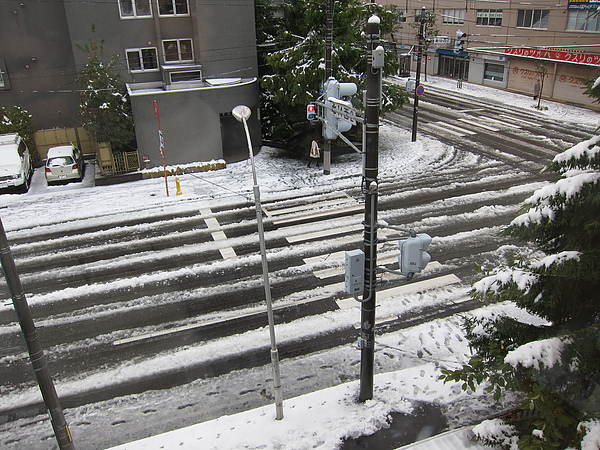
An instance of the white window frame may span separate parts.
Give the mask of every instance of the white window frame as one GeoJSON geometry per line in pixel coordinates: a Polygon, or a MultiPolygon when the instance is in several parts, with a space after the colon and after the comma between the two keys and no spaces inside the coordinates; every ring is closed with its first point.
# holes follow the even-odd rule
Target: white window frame
{"type": "Polygon", "coordinates": [[[477,9],[476,14],[476,26],[502,26],[503,16],[503,9],[477,9]],[[495,21],[500,18],[500,24],[493,23],[495,24],[489,24],[491,18],[495,21]],[[487,23],[478,23],[480,18],[483,19],[487,19],[487,23]]]}
{"type": "Polygon", "coordinates": [[[597,10],[585,10],[580,9],[576,10],[568,10],[567,31],[600,32],[600,21],[598,17],[593,15],[597,10]],[[593,28],[589,25],[593,23],[595,25],[593,28]]]}
{"type": "Polygon", "coordinates": [[[125,50],[126,57],[128,69],[130,73],[153,72],[159,71],[158,52],[156,47],[145,47],[141,48],[129,48],[125,50]],[[143,50],[153,50],[155,55],[155,67],[145,68],[144,63],[143,50]],[[141,68],[137,69],[131,69],[130,63],[129,54],[137,51],[139,59],[141,68]]]}
{"type": "Polygon", "coordinates": [[[550,10],[536,9],[519,9],[517,16],[517,27],[520,28],[545,29],[548,29],[549,18],[550,14],[550,10]],[[531,14],[528,21],[530,23],[524,23],[528,12],[531,14]],[[536,21],[536,15],[538,16],[536,21]],[[522,21],[522,23],[518,22],[522,21]]]}
{"type": "Polygon", "coordinates": [[[157,0],[157,9],[160,17],[172,17],[176,16],[183,17],[190,16],[189,0],[157,0]],[[161,1],[167,2],[172,4],[173,9],[173,13],[162,13],[161,10],[161,4],[160,6],[161,1]],[[180,13],[176,11],[178,2],[185,3],[186,9],[186,13],[180,13]]]}
{"type": "Polygon", "coordinates": [[[464,24],[465,9],[444,9],[442,15],[442,24],[464,24]]]}
{"type": "Polygon", "coordinates": [[[122,20],[123,19],[152,18],[152,9],[150,4],[150,0],[118,0],[119,13],[122,20]],[[122,6],[123,4],[127,4],[131,7],[132,15],[124,15],[122,6]],[[140,5],[147,4],[148,14],[138,11],[140,5]]]}
{"type": "Polygon", "coordinates": [[[193,42],[191,38],[184,38],[180,39],[168,39],[162,41],[164,56],[164,60],[166,64],[178,63],[187,62],[194,62],[194,55],[193,42]],[[167,55],[168,53],[165,47],[165,43],[176,43],[177,47],[177,51],[178,59],[167,59],[167,55]],[[191,55],[191,59],[183,59],[182,56],[181,45],[182,41],[189,41],[191,55]]]}

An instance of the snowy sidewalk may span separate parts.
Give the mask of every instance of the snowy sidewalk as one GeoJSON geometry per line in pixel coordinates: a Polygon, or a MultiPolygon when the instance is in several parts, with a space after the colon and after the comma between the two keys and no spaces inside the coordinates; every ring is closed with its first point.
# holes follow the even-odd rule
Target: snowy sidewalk
{"type": "MultiPolygon", "coordinates": [[[[427,402],[438,405],[443,404],[451,397],[456,401],[457,395],[472,396],[473,392],[460,394],[461,387],[453,383],[446,384],[438,380],[439,372],[432,363],[416,367],[375,376],[374,400],[363,403],[356,402],[359,382],[352,382],[293,398],[284,400],[284,418],[279,421],[275,419],[275,408],[274,404],[213,420],[115,447],[110,450],[189,449],[217,450],[252,449],[298,449],[319,448],[326,449],[345,448],[342,444],[344,440],[370,435],[390,426],[390,413],[408,413],[413,412],[415,402],[427,402]]],[[[418,428],[412,424],[412,429],[404,442],[395,442],[392,437],[387,438],[388,448],[427,438],[442,431],[439,417],[426,417],[418,428]]],[[[466,432],[458,435],[453,434],[453,441],[459,445],[456,449],[474,449],[483,448],[469,441],[466,432]]],[[[402,423],[393,423],[392,428],[401,427],[402,423]]],[[[396,436],[401,433],[387,433],[396,436]]]]}

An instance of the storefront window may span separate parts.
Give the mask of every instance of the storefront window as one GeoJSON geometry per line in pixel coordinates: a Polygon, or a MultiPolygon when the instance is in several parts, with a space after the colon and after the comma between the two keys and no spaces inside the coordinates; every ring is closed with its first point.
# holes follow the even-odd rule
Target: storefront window
{"type": "Polygon", "coordinates": [[[443,54],[439,53],[439,63],[438,74],[442,76],[459,79],[467,79],[468,75],[469,63],[469,59],[467,58],[457,57],[443,54]]]}
{"type": "Polygon", "coordinates": [[[598,16],[595,10],[570,10],[569,13],[567,25],[567,30],[588,31],[596,32],[600,30],[600,21],[598,16]]]}
{"type": "Polygon", "coordinates": [[[500,81],[498,82],[504,81],[504,66],[500,64],[490,63],[485,63],[484,74],[484,79],[495,81],[500,81]]]}

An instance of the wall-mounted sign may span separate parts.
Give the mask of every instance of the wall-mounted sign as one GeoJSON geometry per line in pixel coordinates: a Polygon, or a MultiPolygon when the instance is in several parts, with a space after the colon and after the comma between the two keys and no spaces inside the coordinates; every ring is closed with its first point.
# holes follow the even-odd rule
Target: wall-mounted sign
{"type": "Polygon", "coordinates": [[[570,0],[568,3],[568,9],[572,10],[573,9],[578,9],[582,10],[595,9],[599,7],[600,5],[600,1],[598,0],[570,0]]]}
{"type": "Polygon", "coordinates": [[[553,50],[526,48],[507,48],[503,50],[505,54],[523,57],[550,60],[564,62],[595,66],[600,66],[600,54],[580,53],[553,50]]]}

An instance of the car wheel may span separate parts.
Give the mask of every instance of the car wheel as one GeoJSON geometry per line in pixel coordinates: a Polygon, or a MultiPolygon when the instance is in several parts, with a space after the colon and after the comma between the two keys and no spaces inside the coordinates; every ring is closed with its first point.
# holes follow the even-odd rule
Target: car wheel
{"type": "Polygon", "coordinates": [[[27,193],[29,189],[30,183],[30,179],[29,177],[25,177],[24,182],[20,188],[20,192],[23,193],[27,193]]]}

